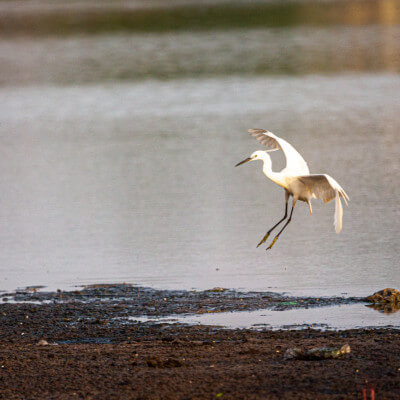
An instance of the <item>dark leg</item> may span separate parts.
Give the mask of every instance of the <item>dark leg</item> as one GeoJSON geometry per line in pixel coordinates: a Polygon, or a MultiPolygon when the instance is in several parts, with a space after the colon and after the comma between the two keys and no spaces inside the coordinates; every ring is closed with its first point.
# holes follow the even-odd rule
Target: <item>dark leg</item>
{"type": "Polygon", "coordinates": [[[279,237],[280,235],[291,221],[293,212],[294,211],[295,201],[294,199],[293,202],[292,207],[289,218],[282,228],[275,237],[271,243],[267,248],[266,250],[267,250],[271,249],[279,237]]]}
{"type": "Polygon", "coordinates": [[[289,196],[287,192],[285,192],[285,212],[284,217],[271,228],[265,235],[262,240],[258,243],[257,248],[265,242],[268,238],[271,232],[283,221],[287,218],[288,204],[289,196]]]}

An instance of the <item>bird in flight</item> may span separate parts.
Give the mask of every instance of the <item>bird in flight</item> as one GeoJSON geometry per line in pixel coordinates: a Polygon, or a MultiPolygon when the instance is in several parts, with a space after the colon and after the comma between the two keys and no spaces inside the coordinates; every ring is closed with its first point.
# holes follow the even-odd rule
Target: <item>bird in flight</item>
{"type": "Polygon", "coordinates": [[[337,181],[327,174],[310,174],[308,166],[306,162],[293,146],[283,139],[264,129],[248,129],[249,134],[271,150],[263,151],[256,151],[249,157],[234,166],[238,166],[250,161],[259,160],[263,161],[263,173],[272,181],[282,187],[285,191],[285,213],[282,219],[277,222],[271,229],[269,229],[257,246],[258,247],[265,243],[273,230],[288,217],[288,204],[290,196],[293,197],[291,210],[288,219],[281,229],[274,238],[266,250],[271,249],[283,231],[291,221],[295,205],[298,200],[308,203],[310,214],[312,213],[311,198],[321,199],[326,203],[335,198],[335,207],[334,226],[338,235],[342,228],[343,207],[342,209],[341,197],[345,202],[347,206],[349,198],[337,181]],[[282,150],[286,159],[286,166],[281,172],[273,172],[271,159],[268,152],[282,150]]]}

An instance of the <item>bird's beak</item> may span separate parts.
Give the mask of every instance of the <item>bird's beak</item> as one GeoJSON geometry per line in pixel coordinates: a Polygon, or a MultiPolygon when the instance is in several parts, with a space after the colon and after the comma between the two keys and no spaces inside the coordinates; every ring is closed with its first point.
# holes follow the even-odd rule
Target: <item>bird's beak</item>
{"type": "Polygon", "coordinates": [[[236,167],[245,163],[252,160],[252,158],[250,157],[242,161],[235,165],[235,167],[236,167]]]}

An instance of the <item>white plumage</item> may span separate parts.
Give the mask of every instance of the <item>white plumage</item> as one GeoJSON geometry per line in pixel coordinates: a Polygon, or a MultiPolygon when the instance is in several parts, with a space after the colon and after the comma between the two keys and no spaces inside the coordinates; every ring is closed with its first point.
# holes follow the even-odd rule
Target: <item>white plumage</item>
{"type": "Polygon", "coordinates": [[[282,150],[285,156],[286,160],[286,167],[281,172],[286,174],[307,175],[309,174],[309,170],[308,166],[306,162],[301,155],[297,152],[295,148],[285,140],[275,135],[271,132],[267,131],[263,129],[249,129],[248,132],[262,144],[274,150],[282,150]]]}
{"type": "Polygon", "coordinates": [[[335,209],[334,224],[336,232],[339,234],[342,228],[343,210],[341,200],[342,197],[346,204],[349,199],[346,193],[336,180],[330,176],[325,174],[310,174],[308,166],[306,162],[293,146],[283,139],[263,129],[249,129],[250,135],[254,137],[262,144],[271,149],[270,151],[256,151],[248,158],[237,164],[237,166],[249,161],[259,160],[263,161],[263,172],[271,180],[285,189],[285,214],[283,218],[267,232],[257,247],[266,241],[269,235],[281,222],[287,218],[287,209],[289,197],[293,197],[292,209],[289,218],[281,230],[277,234],[267,250],[272,248],[279,236],[291,220],[293,210],[297,200],[303,201],[307,203],[311,214],[312,211],[311,198],[322,199],[325,204],[335,198],[335,209]],[[271,159],[268,152],[282,149],[286,159],[286,166],[281,172],[273,172],[271,159]]]}

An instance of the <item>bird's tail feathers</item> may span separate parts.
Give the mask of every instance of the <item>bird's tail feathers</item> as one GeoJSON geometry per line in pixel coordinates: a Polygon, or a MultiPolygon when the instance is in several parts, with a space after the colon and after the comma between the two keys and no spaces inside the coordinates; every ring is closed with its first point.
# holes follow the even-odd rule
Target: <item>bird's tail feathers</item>
{"type": "Polygon", "coordinates": [[[335,226],[336,233],[339,234],[342,229],[342,225],[343,209],[342,204],[340,199],[340,195],[339,191],[336,190],[335,210],[334,226],[335,226]]]}

